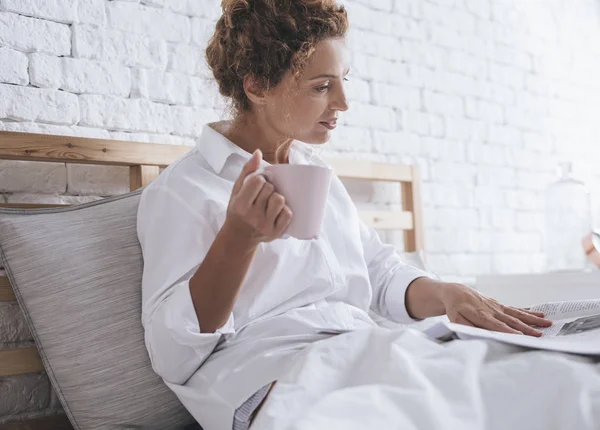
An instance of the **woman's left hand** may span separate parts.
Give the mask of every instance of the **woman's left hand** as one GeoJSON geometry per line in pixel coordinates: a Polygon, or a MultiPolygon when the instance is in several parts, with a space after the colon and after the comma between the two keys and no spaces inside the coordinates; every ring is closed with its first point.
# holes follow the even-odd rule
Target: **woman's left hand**
{"type": "Polygon", "coordinates": [[[493,299],[481,295],[473,289],[461,284],[450,283],[445,285],[441,292],[440,298],[445,307],[446,313],[451,322],[507,333],[531,335],[538,337],[543,333],[531,326],[546,327],[552,325],[551,321],[544,319],[544,314],[539,312],[533,312],[504,305],[493,299]]]}

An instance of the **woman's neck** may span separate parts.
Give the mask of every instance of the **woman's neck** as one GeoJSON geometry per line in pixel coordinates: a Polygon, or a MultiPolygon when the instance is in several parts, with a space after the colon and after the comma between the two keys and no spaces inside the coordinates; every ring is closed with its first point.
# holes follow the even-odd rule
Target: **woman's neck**
{"type": "Polygon", "coordinates": [[[256,149],[260,149],[263,154],[263,159],[271,164],[287,164],[289,161],[289,152],[293,139],[285,138],[280,135],[261,118],[255,115],[249,113],[237,115],[232,121],[225,121],[217,125],[218,131],[235,144],[249,153],[253,153],[256,149]]]}

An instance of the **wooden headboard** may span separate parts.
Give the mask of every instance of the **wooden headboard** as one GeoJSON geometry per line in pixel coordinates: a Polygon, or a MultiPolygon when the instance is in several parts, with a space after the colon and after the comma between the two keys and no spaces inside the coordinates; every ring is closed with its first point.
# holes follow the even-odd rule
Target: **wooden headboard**
{"type": "MultiPolygon", "coordinates": [[[[126,166],[130,168],[130,187],[132,191],[148,184],[158,176],[161,168],[169,165],[178,159],[192,148],[188,146],[146,143],[0,131],[0,159],[11,160],[126,166]]],[[[420,178],[418,167],[413,166],[354,161],[329,158],[325,160],[331,165],[338,176],[342,178],[392,182],[398,183],[402,199],[402,211],[360,211],[361,217],[369,225],[380,230],[403,230],[405,251],[423,250],[423,227],[421,207],[420,178]]],[[[35,347],[0,350],[0,377],[41,372],[45,370],[35,347]]],[[[65,429],[72,428],[65,417],[59,417],[0,427],[0,429],[42,429],[46,428],[65,429]]],[[[15,301],[16,299],[7,277],[0,276],[0,301],[15,301]]],[[[21,204],[10,204],[0,203],[0,207],[9,207],[35,209],[63,205],[21,204]]]]}

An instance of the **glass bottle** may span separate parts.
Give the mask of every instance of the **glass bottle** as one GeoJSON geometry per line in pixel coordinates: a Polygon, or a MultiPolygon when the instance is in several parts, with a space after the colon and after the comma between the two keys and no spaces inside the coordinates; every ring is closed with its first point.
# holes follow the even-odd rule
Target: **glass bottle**
{"type": "Polygon", "coordinates": [[[568,162],[561,162],[558,167],[558,180],[550,184],[545,191],[546,268],[547,272],[566,271],[580,271],[586,269],[586,256],[582,249],[581,243],[582,239],[592,229],[590,194],[583,182],[574,178],[572,174],[572,164],[568,162]]]}

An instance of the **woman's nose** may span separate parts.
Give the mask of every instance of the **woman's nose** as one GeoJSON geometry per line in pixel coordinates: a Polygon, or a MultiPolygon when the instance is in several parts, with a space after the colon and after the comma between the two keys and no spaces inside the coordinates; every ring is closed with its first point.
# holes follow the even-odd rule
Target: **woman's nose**
{"type": "Polygon", "coordinates": [[[331,110],[342,111],[347,111],[349,108],[349,104],[346,96],[345,91],[341,90],[338,95],[335,99],[331,104],[330,107],[331,110]]]}

